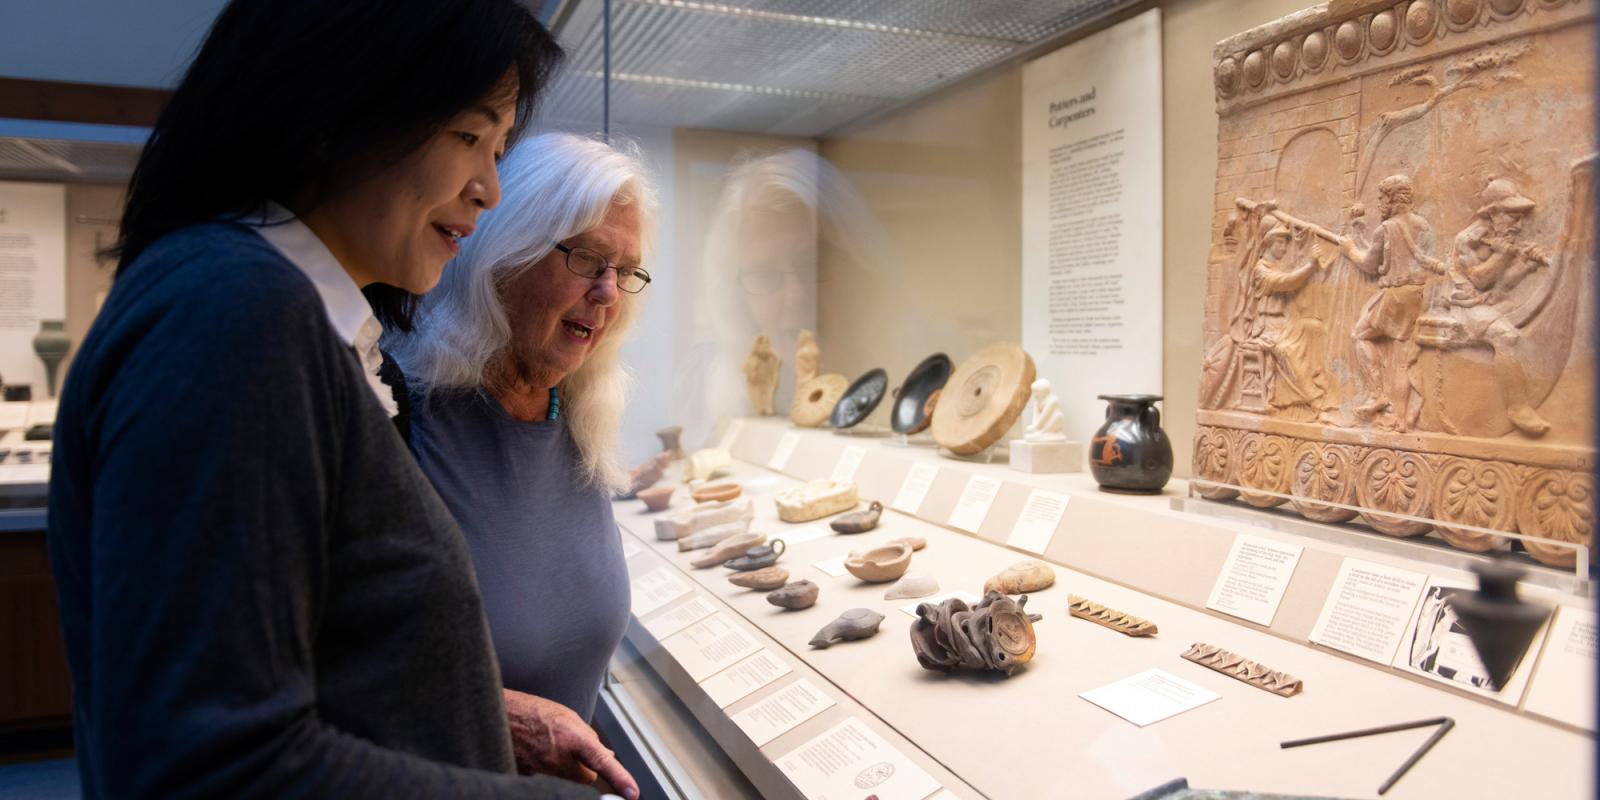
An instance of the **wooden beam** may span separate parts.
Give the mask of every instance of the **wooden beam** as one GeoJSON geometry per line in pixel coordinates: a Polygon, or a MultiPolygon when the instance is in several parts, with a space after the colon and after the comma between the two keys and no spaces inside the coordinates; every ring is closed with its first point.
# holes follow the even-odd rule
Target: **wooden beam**
{"type": "Polygon", "coordinates": [[[171,95],[170,90],[35,80],[0,77],[0,118],[6,118],[148,127],[153,126],[171,95]]]}

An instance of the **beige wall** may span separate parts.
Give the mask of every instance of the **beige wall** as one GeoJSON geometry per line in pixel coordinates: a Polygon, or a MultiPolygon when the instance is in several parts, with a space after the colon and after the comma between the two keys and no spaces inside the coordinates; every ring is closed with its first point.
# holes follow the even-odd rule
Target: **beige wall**
{"type": "MultiPolygon", "coordinates": [[[[922,357],[941,349],[958,361],[989,340],[1021,338],[1020,66],[982,80],[962,85],[840,137],[823,139],[819,151],[855,182],[892,245],[894,259],[862,270],[836,254],[824,253],[817,316],[826,370],[855,375],[876,365],[886,368],[894,384],[922,357]]],[[[1217,129],[1211,71],[1211,49],[1220,39],[1307,7],[1307,0],[1177,0],[1163,4],[1164,258],[1164,362],[1165,425],[1174,443],[1177,476],[1188,476],[1200,361],[1206,254],[1210,245],[1217,129]]],[[[1077,376],[1045,376],[1063,384],[1077,376]]]]}

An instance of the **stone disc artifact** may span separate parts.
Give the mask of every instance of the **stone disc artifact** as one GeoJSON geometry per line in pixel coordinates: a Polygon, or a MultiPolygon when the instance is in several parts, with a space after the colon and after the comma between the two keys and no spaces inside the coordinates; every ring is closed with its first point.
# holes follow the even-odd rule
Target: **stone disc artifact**
{"type": "Polygon", "coordinates": [[[792,610],[799,610],[808,608],[815,604],[820,591],[816,584],[808,580],[801,580],[789,583],[767,595],[766,600],[773,605],[792,610]]]}
{"type": "Polygon", "coordinates": [[[822,628],[808,643],[813,647],[824,649],[840,641],[858,640],[868,638],[877,633],[879,626],[884,619],[883,615],[866,608],[854,608],[844,612],[837,618],[822,628]]]}
{"type": "Polygon", "coordinates": [[[740,496],[742,489],[738,483],[728,482],[720,482],[699,486],[691,490],[691,497],[698,503],[732,500],[740,496]]]}
{"type": "Polygon", "coordinates": [[[836,429],[850,428],[865,420],[878,406],[887,390],[887,374],[882,368],[875,368],[863,374],[851,383],[832,410],[829,423],[836,429]]]}
{"type": "Polygon", "coordinates": [[[771,566],[751,571],[735,573],[729,577],[729,582],[737,586],[763,591],[769,591],[777,589],[785,585],[788,581],[789,574],[787,570],[781,567],[771,566]]]}
{"type": "Polygon", "coordinates": [[[799,427],[817,427],[828,421],[832,411],[848,387],[850,381],[842,374],[825,374],[814,377],[798,387],[791,405],[790,418],[799,427]]]}
{"type": "Polygon", "coordinates": [[[786,545],[782,539],[776,539],[768,544],[758,545],[750,548],[742,555],[724,562],[724,567],[738,571],[753,571],[773,565],[785,551],[786,545]]]}
{"type": "Polygon", "coordinates": [[[1000,439],[1019,417],[1031,395],[1031,386],[1037,376],[1033,360],[1018,344],[1006,342],[992,344],[965,360],[950,378],[933,413],[932,428],[933,437],[939,445],[958,455],[970,455],[981,452],[1000,439]]]}
{"type": "Polygon", "coordinates": [[[851,552],[844,562],[845,568],[855,577],[868,582],[885,582],[899,579],[907,571],[912,557],[913,549],[907,544],[894,544],[875,548],[861,552],[851,552]]]}
{"type": "Polygon", "coordinates": [[[1042,562],[1029,560],[1014,564],[988,580],[984,586],[984,593],[997,591],[1009,595],[1023,594],[1037,591],[1050,587],[1055,581],[1055,575],[1052,569],[1042,562]]]}
{"type": "Polygon", "coordinates": [[[883,508],[881,502],[873,501],[867,509],[841,515],[829,523],[830,527],[838,533],[851,534],[869,531],[877,527],[883,508]]]}
{"type": "Polygon", "coordinates": [[[926,358],[915,366],[895,392],[895,399],[891,411],[891,427],[894,432],[907,435],[915,434],[927,428],[931,420],[928,401],[945,386],[954,368],[952,360],[945,353],[936,353],[926,358]]]}

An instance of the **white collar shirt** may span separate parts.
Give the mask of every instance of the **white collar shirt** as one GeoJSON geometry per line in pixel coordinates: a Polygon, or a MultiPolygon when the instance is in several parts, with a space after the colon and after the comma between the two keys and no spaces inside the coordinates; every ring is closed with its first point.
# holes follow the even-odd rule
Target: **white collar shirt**
{"type": "Polygon", "coordinates": [[[311,229],[286,209],[270,202],[260,215],[252,215],[257,232],[306,275],[316,289],[335,331],[357,354],[367,383],[388,415],[393,417],[399,412],[391,390],[377,375],[383,359],[377,343],[383,330],[360,289],[326,246],[311,229]]]}

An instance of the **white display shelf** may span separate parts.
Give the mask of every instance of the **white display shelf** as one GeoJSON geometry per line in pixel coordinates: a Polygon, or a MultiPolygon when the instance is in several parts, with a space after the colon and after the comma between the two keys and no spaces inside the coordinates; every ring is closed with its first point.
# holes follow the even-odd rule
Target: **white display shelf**
{"type": "MultiPolygon", "coordinates": [[[[735,457],[735,475],[756,502],[755,529],[776,538],[799,528],[777,521],[771,494],[800,480],[828,476],[846,446],[867,448],[855,476],[863,498],[891,502],[915,462],[932,463],[937,473],[915,516],[887,510],[878,530],[853,536],[832,535],[792,545],[779,564],[822,587],[818,605],[798,613],[775,608],[759,593],[728,585],[725,568],[694,570],[673,543],[654,541],[652,518],[637,500],[617,503],[618,524],[643,550],[628,561],[633,577],[658,568],[672,569],[719,610],[742,623],[794,672],[724,710],[719,709],[636,619],[627,637],[764,796],[799,796],[771,761],[850,715],[859,717],[958,796],[1128,797],[1180,776],[1196,787],[1329,796],[1369,797],[1428,731],[1375,737],[1288,751],[1278,749],[1281,740],[1441,715],[1454,717],[1458,727],[1386,797],[1487,796],[1588,797],[1593,743],[1589,735],[1472,694],[1307,643],[1341,560],[1350,556],[1444,577],[1469,578],[1465,573],[1339,542],[1174,511],[1171,501],[1185,492],[1180,481],[1156,497],[1099,493],[1088,474],[1028,475],[1004,466],[943,459],[930,448],[793,428],[784,421],[745,418],[726,442],[735,457]],[[918,667],[907,638],[912,618],[881,597],[886,587],[827,575],[812,564],[905,535],[923,536],[930,544],[913,559],[911,573],[936,576],[944,590],[979,592],[984,579],[1025,555],[1004,544],[1033,487],[1066,494],[1071,500],[1042,557],[1057,566],[1058,584],[1031,597],[1028,609],[1041,613],[1036,660],[1012,678],[930,673],[918,667]],[[1303,546],[1302,558],[1271,626],[1259,626],[1203,608],[1235,536],[1241,532],[1303,546]],[[1077,694],[1157,666],[1222,694],[1222,700],[1140,729],[1080,699],[1077,694]],[[837,705],[757,749],[730,720],[733,715],[803,677],[830,692],[837,705]],[[1184,661],[1179,656],[1195,640],[1220,646],[1305,680],[1304,694],[1280,698],[1184,661]],[[1069,591],[1158,623],[1157,637],[1133,640],[1066,614],[1069,591]],[[805,645],[817,629],[847,608],[873,607],[886,617],[878,636],[819,651],[805,645]],[[966,481],[975,474],[1002,479],[992,507],[974,535],[944,526],[966,481]],[[801,437],[781,475],[765,468],[780,438],[791,432],[801,437]]],[[[1542,602],[1576,604],[1586,601],[1535,586],[1526,593],[1542,602]]],[[[648,622],[689,600],[685,596],[642,618],[648,622]]]]}

